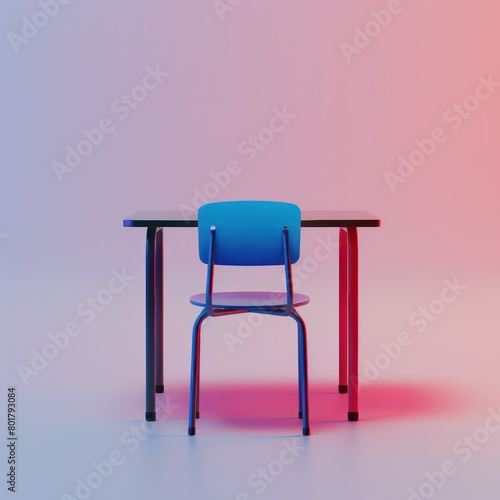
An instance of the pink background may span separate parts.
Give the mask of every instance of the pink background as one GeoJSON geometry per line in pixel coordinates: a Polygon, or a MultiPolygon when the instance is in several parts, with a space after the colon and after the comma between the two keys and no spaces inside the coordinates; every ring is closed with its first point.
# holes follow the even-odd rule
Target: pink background
{"type": "MultiPolygon", "coordinates": [[[[93,393],[115,394],[124,419],[143,418],[144,336],[144,229],[123,229],[121,219],[140,209],[175,209],[192,204],[198,189],[212,200],[245,199],[276,199],[296,202],[303,209],[360,209],[382,218],[381,228],[360,229],[360,368],[365,369],[401,331],[408,331],[415,341],[370,384],[452,384],[466,402],[475,387],[485,400],[465,406],[479,421],[488,406],[497,404],[499,375],[498,295],[500,234],[498,216],[500,86],[480,91],[483,101],[472,98],[482,78],[500,83],[498,5],[494,0],[471,2],[411,0],[336,2],[330,1],[242,1],[219,17],[211,0],[72,1],[62,6],[34,36],[15,48],[8,34],[22,35],[23,17],[32,20],[44,2],[10,0],[0,13],[0,139],[0,250],[2,350],[1,381],[18,386],[26,399],[77,390],[92,402],[93,393]],[[70,321],[75,321],[83,332],[26,386],[18,375],[19,364],[30,366],[32,349],[39,350],[70,321]],[[94,129],[107,117],[115,127],[72,172],[56,177],[53,162],[64,163],[68,146],[76,148],[86,130],[94,129]],[[406,158],[439,127],[447,137],[414,173],[390,190],[385,172],[397,173],[400,155],[406,158]],[[105,289],[114,269],[135,277],[88,325],[77,311],[78,305],[105,289]],[[149,66],[170,74],[123,120],[111,104],[142,82],[149,66]],[[439,298],[447,279],[468,287],[420,334],[410,320],[412,314],[439,298]],[[269,124],[276,109],[296,116],[250,161],[237,148],[269,124]],[[224,188],[214,189],[213,178],[233,160],[241,167],[224,188]],[[356,41],[367,45],[346,58],[341,48],[356,41]],[[464,104],[471,109],[458,125],[456,104],[464,104]],[[363,42],[359,29],[374,35],[363,42]],[[374,24],[374,11],[386,25],[374,24]],[[136,399],[124,403],[128,391],[136,399]]],[[[233,316],[208,324],[203,367],[206,382],[293,382],[295,378],[293,326],[269,318],[231,354],[220,333],[236,333],[239,321],[233,316]]],[[[182,229],[166,232],[166,378],[178,388],[188,383],[191,325],[198,311],[187,299],[204,285],[204,267],[197,261],[196,231],[182,229]]],[[[310,336],[310,374],[312,386],[336,382],[336,252],[310,273],[299,289],[312,297],[304,313],[310,336]]],[[[338,238],[335,230],[308,229],[303,232],[302,263],[313,254],[321,238],[338,238]]],[[[251,286],[279,287],[282,277],[274,273],[239,277],[251,286]]],[[[222,272],[220,286],[232,286],[234,279],[222,272]]],[[[91,413],[83,403],[74,410],[91,413]]]]}

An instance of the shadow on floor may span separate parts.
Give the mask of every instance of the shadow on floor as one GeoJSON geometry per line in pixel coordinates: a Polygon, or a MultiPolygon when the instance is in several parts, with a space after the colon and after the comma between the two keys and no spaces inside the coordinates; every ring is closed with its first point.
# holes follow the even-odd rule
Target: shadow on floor
{"type": "MultiPolygon", "coordinates": [[[[290,427],[295,428],[298,424],[298,397],[296,384],[226,385],[205,384],[201,389],[200,404],[201,418],[223,420],[231,426],[270,427],[281,427],[288,419],[290,427]]],[[[359,408],[361,421],[391,421],[415,417],[443,415],[457,412],[465,407],[465,398],[453,387],[410,382],[404,383],[378,383],[360,389],[359,408]]],[[[316,384],[310,387],[310,418],[312,423],[333,424],[347,420],[348,394],[338,394],[336,385],[316,384]]],[[[158,394],[157,398],[169,398],[179,406],[177,413],[180,418],[187,418],[188,404],[188,388],[176,387],[162,396],[158,394]]],[[[162,420],[160,408],[158,419],[162,420]]]]}

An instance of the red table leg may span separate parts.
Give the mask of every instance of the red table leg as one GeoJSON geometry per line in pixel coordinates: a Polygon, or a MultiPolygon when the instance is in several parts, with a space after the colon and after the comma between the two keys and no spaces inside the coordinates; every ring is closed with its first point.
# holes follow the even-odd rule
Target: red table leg
{"type": "Polygon", "coordinates": [[[338,387],[339,393],[348,393],[347,365],[347,351],[348,347],[347,343],[348,319],[348,240],[346,228],[339,228],[339,385],[338,387]]]}
{"type": "Polygon", "coordinates": [[[358,240],[356,227],[350,227],[347,229],[348,237],[348,285],[349,289],[348,298],[348,329],[349,333],[348,346],[348,354],[349,358],[348,365],[349,376],[348,403],[348,421],[357,421],[359,417],[358,406],[358,240]]]}

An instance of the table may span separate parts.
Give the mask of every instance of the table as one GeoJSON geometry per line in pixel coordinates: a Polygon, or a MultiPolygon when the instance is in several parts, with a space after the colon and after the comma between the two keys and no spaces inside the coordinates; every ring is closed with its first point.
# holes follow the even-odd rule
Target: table
{"type": "MultiPolygon", "coordinates": [[[[357,228],[362,227],[380,227],[380,220],[367,212],[359,211],[302,211],[301,227],[339,227],[339,382],[338,387],[339,393],[348,393],[348,421],[355,421],[359,419],[358,398],[358,239],[357,228]]],[[[124,219],[122,224],[126,227],[140,227],[147,228],[146,235],[146,408],[145,417],[147,421],[156,421],[155,393],[164,393],[163,364],[164,349],[163,312],[163,227],[198,227],[196,214],[185,214],[179,210],[164,210],[162,211],[139,211],[124,219]]]]}

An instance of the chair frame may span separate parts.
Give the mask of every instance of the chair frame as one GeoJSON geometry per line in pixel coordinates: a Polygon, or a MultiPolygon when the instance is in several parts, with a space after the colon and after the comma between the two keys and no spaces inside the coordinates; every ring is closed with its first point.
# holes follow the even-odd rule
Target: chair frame
{"type": "Polygon", "coordinates": [[[195,321],[192,333],[192,352],[188,435],[193,436],[196,432],[196,420],[199,416],[200,368],[201,327],[204,320],[209,317],[223,316],[250,312],[281,316],[290,316],[296,321],[298,328],[298,346],[299,418],[302,418],[303,430],[303,435],[310,435],[309,420],[308,380],[307,341],[306,327],[304,321],[294,306],[293,301],[294,294],[293,289],[292,268],[289,239],[289,229],[286,225],[282,227],[283,255],[286,283],[286,306],[280,305],[253,305],[241,308],[219,307],[214,307],[213,299],[216,235],[216,226],[211,226],[210,231],[209,256],[208,254],[205,306],[195,321]]]}

